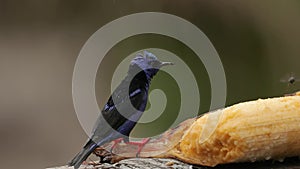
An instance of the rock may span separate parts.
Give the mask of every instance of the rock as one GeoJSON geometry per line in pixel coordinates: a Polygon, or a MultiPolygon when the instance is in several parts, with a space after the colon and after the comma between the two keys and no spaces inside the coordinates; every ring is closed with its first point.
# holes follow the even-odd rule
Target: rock
{"type": "MultiPolygon", "coordinates": [[[[152,158],[133,158],[129,159],[125,159],[113,164],[106,163],[95,165],[90,164],[88,165],[83,165],[79,168],[81,169],[142,169],[188,169],[192,169],[192,165],[188,164],[172,159],[152,158]]],[[[47,168],[48,169],[71,169],[74,167],[62,166],[61,167],[47,168]]]]}

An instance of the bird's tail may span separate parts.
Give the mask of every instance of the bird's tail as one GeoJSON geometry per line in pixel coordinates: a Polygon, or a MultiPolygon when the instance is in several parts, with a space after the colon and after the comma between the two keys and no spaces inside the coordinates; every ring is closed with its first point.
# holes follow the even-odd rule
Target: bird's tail
{"type": "Polygon", "coordinates": [[[78,169],[84,160],[85,161],[88,157],[98,146],[95,142],[90,139],[79,153],[67,164],[70,166],[74,166],[74,169],[78,169]]]}

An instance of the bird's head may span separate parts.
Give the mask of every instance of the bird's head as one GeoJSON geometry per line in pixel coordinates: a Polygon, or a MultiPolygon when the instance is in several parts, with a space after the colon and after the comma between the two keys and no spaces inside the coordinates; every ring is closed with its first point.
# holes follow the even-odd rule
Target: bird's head
{"type": "Polygon", "coordinates": [[[148,77],[152,78],[158,72],[161,67],[168,65],[173,65],[173,63],[169,62],[163,62],[159,61],[157,57],[153,54],[147,51],[142,52],[144,53],[138,53],[136,57],[132,60],[129,68],[129,72],[134,71],[135,71],[138,69],[144,71],[148,77]]]}

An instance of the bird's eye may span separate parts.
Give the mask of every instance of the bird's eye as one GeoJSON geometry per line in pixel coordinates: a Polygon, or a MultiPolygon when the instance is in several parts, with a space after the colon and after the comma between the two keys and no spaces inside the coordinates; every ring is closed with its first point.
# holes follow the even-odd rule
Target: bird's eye
{"type": "Polygon", "coordinates": [[[156,60],[152,60],[148,62],[152,67],[154,67],[158,65],[158,61],[156,60]]]}

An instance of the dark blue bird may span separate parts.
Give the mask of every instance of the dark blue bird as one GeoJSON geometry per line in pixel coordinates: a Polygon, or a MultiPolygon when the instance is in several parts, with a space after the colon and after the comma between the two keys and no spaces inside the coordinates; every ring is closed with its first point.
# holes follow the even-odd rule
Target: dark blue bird
{"type": "Polygon", "coordinates": [[[140,53],[131,61],[127,75],[125,78],[112,94],[103,109],[97,120],[93,130],[91,137],[80,152],[69,162],[69,166],[74,166],[75,169],[79,168],[79,167],[96,148],[106,143],[120,138],[129,141],[128,137],[130,133],[142,115],[145,110],[148,98],[148,93],[149,87],[151,80],[156,74],[162,66],[169,65],[173,64],[170,62],[162,62],[158,60],[156,56],[149,52],[146,51],[142,54],[140,53]]]}

